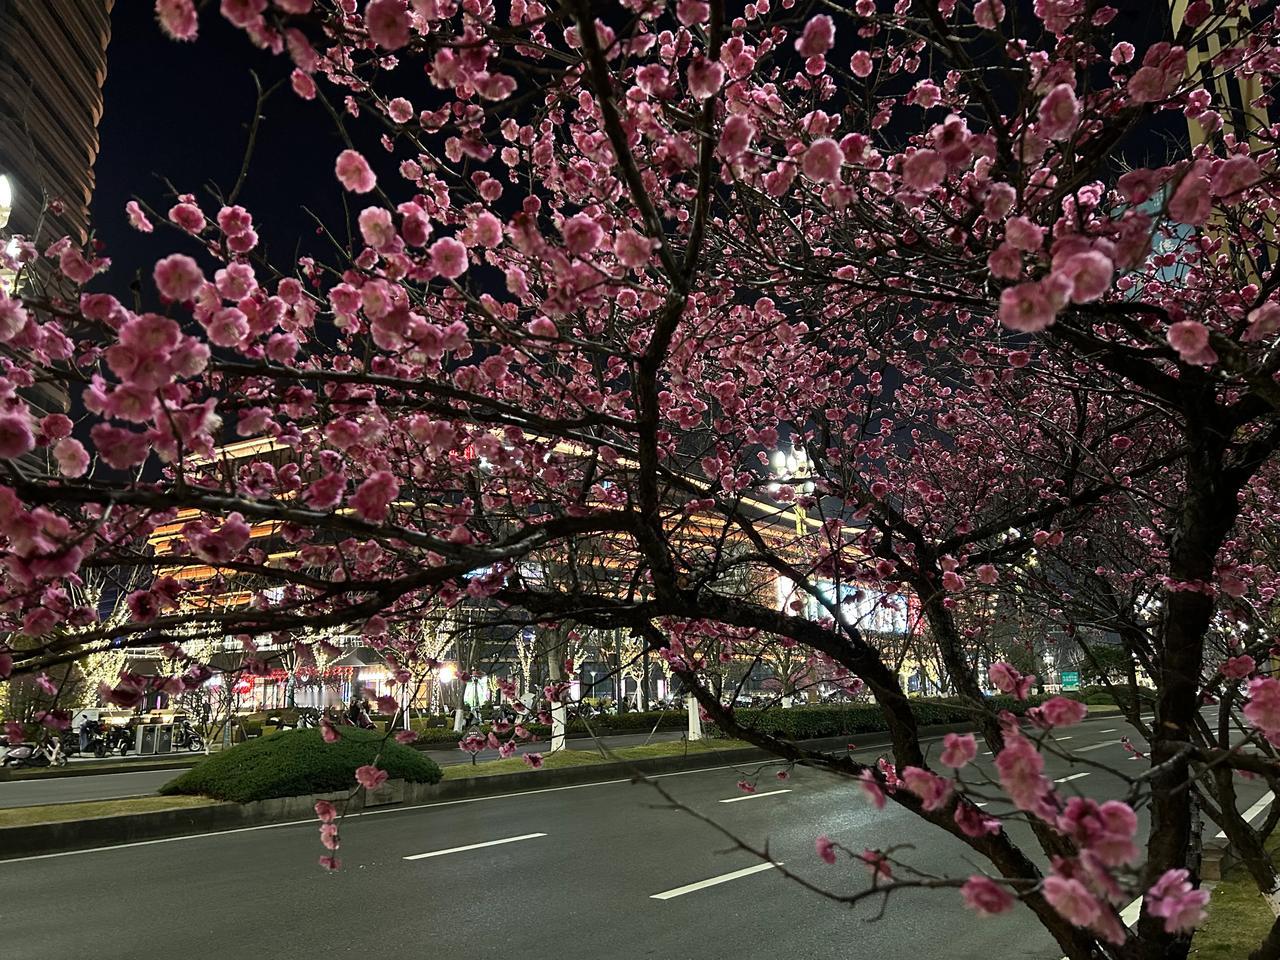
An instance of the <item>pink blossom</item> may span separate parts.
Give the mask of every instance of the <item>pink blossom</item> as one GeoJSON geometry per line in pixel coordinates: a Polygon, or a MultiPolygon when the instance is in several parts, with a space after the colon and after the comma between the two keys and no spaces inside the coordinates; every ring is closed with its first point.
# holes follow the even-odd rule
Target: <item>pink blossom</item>
{"type": "Polygon", "coordinates": [[[340,471],[323,475],[309,486],[303,494],[303,499],[310,508],[318,510],[326,510],[331,509],[341,502],[346,487],[347,479],[340,471]]]}
{"type": "Polygon", "coordinates": [[[175,205],[171,208],[168,215],[170,221],[188,233],[195,235],[203,231],[206,225],[206,219],[201,209],[193,203],[183,202],[175,205]]]}
{"type": "Polygon", "coordinates": [[[541,753],[533,752],[522,754],[522,759],[527,765],[533,769],[540,769],[544,763],[544,758],[541,753]]]}
{"type": "Polygon", "coordinates": [[[28,320],[28,315],[20,299],[9,297],[4,290],[0,288],[0,343],[10,341],[26,327],[28,320]]]}
{"type": "Polygon", "coordinates": [[[818,856],[829,865],[833,865],[836,861],[836,846],[826,834],[815,837],[815,849],[818,856]]]}
{"type": "Polygon", "coordinates": [[[976,568],[976,574],[978,581],[986,585],[994,585],[998,580],[998,573],[996,568],[990,564],[983,564],[976,568]]]}
{"type": "Polygon", "coordinates": [[[1148,910],[1152,915],[1165,919],[1164,927],[1165,933],[1185,933],[1202,924],[1206,918],[1205,907],[1209,900],[1209,892],[1193,888],[1189,878],[1189,873],[1185,868],[1167,870],[1148,891],[1145,897],[1148,910]]]}
{"type": "Polygon", "coordinates": [[[975,23],[980,27],[990,30],[996,29],[1005,16],[1005,6],[1002,0],[980,0],[974,6],[973,12],[975,23]]]}
{"type": "Polygon", "coordinates": [[[902,178],[905,185],[910,188],[922,192],[934,189],[942,183],[946,173],[946,160],[937,152],[928,148],[916,151],[902,161],[902,178]]]}
{"type": "Polygon", "coordinates": [[[294,92],[301,98],[305,100],[313,100],[316,96],[318,91],[315,82],[312,77],[300,69],[296,69],[291,72],[290,81],[294,92]]]}
{"type": "Polygon", "coordinates": [[[64,437],[55,443],[52,451],[63,476],[70,478],[77,478],[83,476],[88,469],[89,457],[83,445],[76,439],[69,437],[64,437]]]}
{"type": "Polygon", "coordinates": [[[317,817],[321,822],[328,823],[332,822],[336,819],[337,813],[336,807],[331,801],[323,800],[317,800],[314,806],[315,813],[317,817]]]}
{"type": "Polygon", "coordinates": [[[388,115],[394,122],[402,124],[408,123],[414,117],[414,110],[413,105],[408,99],[401,97],[395,97],[387,105],[387,111],[388,115]]]}
{"type": "Polygon", "coordinates": [[[450,237],[442,237],[434,242],[429,249],[432,269],[438,275],[451,279],[455,279],[465,273],[468,267],[467,248],[457,239],[450,237]]]}
{"type": "Polygon", "coordinates": [[[184,302],[193,299],[205,279],[196,261],[190,257],[182,254],[173,254],[156,262],[153,274],[156,285],[161,294],[171,301],[184,302]]]}
{"type": "Polygon", "coordinates": [[[1044,728],[1068,726],[1082,721],[1088,713],[1088,707],[1080,702],[1059,696],[1055,696],[1040,706],[1029,711],[1029,715],[1036,724],[1044,728]]]}
{"type": "Polygon", "coordinates": [[[1011,329],[1022,332],[1040,332],[1055,322],[1058,310],[1054,305],[1044,285],[1039,282],[1027,282],[1003,289],[1001,294],[998,315],[1000,322],[1011,329]]]}
{"type": "Polygon", "coordinates": [[[964,589],[965,584],[963,578],[953,571],[949,570],[943,573],[942,582],[944,589],[950,592],[958,592],[964,589]]]}
{"type": "Polygon", "coordinates": [[[1121,41],[1113,47],[1110,57],[1111,62],[1116,65],[1120,65],[1132,61],[1135,51],[1133,44],[1126,41],[1121,41]]]}
{"type": "Polygon", "coordinates": [[[24,409],[12,409],[0,413],[0,459],[16,459],[30,452],[35,446],[35,438],[30,417],[24,409]]]}
{"type": "Polygon", "coordinates": [[[389,50],[396,50],[409,43],[411,22],[405,0],[370,0],[365,11],[365,21],[370,37],[376,43],[389,50]]]}
{"type": "Polygon", "coordinates": [[[1247,703],[1243,710],[1243,714],[1250,724],[1259,729],[1270,738],[1280,738],[1280,681],[1273,677],[1256,677],[1247,684],[1247,703]]]}
{"type": "MultiPolygon", "coordinates": [[[[1280,327],[1280,305],[1273,301],[1267,301],[1257,308],[1249,312],[1248,317],[1249,325],[1242,339],[1246,341],[1256,341],[1272,336],[1280,327]]],[[[0,318],[2,318],[3,306],[3,300],[0,300],[0,318]]],[[[6,339],[0,331],[0,340],[6,339]]]]}
{"type": "Polygon", "coordinates": [[[1039,107],[1039,133],[1050,140],[1059,141],[1068,139],[1079,125],[1080,107],[1074,91],[1070,85],[1064,83],[1056,86],[1045,96],[1039,107]]]}
{"type": "Polygon", "coordinates": [[[341,862],[339,859],[333,856],[321,856],[318,861],[319,865],[326,870],[335,871],[340,868],[341,862]]]}
{"type": "Polygon", "coordinates": [[[1246,156],[1237,156],[1226,160],[1217,165],[1213,172],[1211,180],[1211,190],[1214,196],[1228,198],[1228,202],[1237,202],[1240,198],[1238,194],[1261,179],[1261,172],[1256,161],[1246,156]]]}
{"type": "Polygon", "coordinates": [[[1111,800],[1099,805],[1095,800],[1085,797],[1071,797],[1056,819],[1056,828],[1080,847],[1091,852],[1102,866],[1119,867],[1135,862],[1141,855],[1133,839],[1137,828],[1137,818],[1131,807],[1120,801],[1111,800]]]}
{"type": "Polygon", "coordinates": [[[371,764],[367,764],[356,768],[355,775],[358,784],[368,790],[376,790],[384,784],[388,777],[387,772],[371,764]]]}
{"type": "Polygon", "coordinates": [[[710,15],[710,4],[704,0],[678,0],[676,7],[677,20],[684,26],[691,26],[707,21],[710,15]]]}
{"type": "Polygon", "coordinates": [[[883,809],[886,802],[884,793],[871,771],[863,771],[857,778],[859,786],[867,798],[876,809],[883,809]]]}
{"type": "Polygon", "coordinates": [[[1005,240],[1014,247],[1020,250],[1028,252],[1035,252],[1042,246],[1045,228],[1036,224],[1025,216],[1018,216],[1009,220],[1006,225],[1005,240]]]}
{"type": "Polygon", "coordinates": [[[375,472],[362,482],[349,500],[349,504],[359,517],[369,522],[380,523],[385,519],[390,505],[399,492],[399,484],[392,473],[386,470],[375,472]]]}
{"type": "Polygon", "coordinates": [[[1098,901],[1080,881],[1074,878],[1067,878],[1054,874],[1044,880],[1042,892],[1045,898],[1061,916],[1077,926],[1090,926],[1102,915],[1102,908],[1098,901]]]}
{"type": "Polygon", "coordinates": [[[870,872],[873,883],[882,878],[892,880],[892,869],[887,857],[878,850],[864,849],[862,854],[857,855],[857,858],[866,864],[870,872]]]}
{"type": "Polygon", "coordinates": [[[527,324],[526,328],[532,336],[548,339],[556,339],[559,335],[558,329],[553,321],[544,315],[539,315],[527,324]]]}
{"type": "Polygon", "coordinates": [[[1015,696],[1019,700],[1026,699],[1035,680],[1034,675],[1023,675],[1009,664],[1003,661],[997,661],[989,667],[989,677],[993,685],[1003,693],[1015,696]]]}
{"type": "Polygon", "coordinates": [[[721,135],[717,150],[720,155],[729,160],[735,160],[748,150],[756,133],[754,125],[744,116],[740,114],[732,114],[726,120],[722,129],[721,135]]]}
{"type": "Polygon", "coordinates": [[[802,34],[795,42],[795,49],[804,57],[824,56],[834,45],[835,27],[832,18],[824,13],[813,17],[807,22],[802,34]]]}
{"type": "Polygon", "coordinates": [[[716,94],[723,85],[725,77],[725,69],[718,63],[699,55],[692,60],[687,69],[686,74],[690,92],[696,99],[703,100],[708,99],[716,94]]]}
{"type": "Polygon", "coordinates": [[[1242,655],[1228,658],[1220,668],[1222,674],[1226,677],[1233,679],[1246,679],[1256,670],[1256,663],[1253,657],[1248,655],[1242,655]]]}
{"type": "Polygon", "coordinates": [[[1191,225],[1200,225],[1207,222],[1211,208],[1210,178],[1199,170],[1199,164],[1183,177],[1167,204],[1168,215],[1177,222],[1191,225]]]}
{"type": "Polygon", "coordinates": [[[251,214],[242,206],[234,205],[232,206],[223,206],[219,211],[216,218],[220,229],[228,236],[236,236],[251,230],[253,225],[251,214]]]}
{"type": "Polygon", "coordinates": [[[983,815],[977,806],[965,800],[961,800],[956,806],[954,813],[954,821],[961,832],[970,837],[979,837],[999,833],[1002,828],[1000,820],[983,815]]]}
{"type": "Polygon", "coordinates": [[[956,769],[962,768],[975,759],[977,752],[976,740],[973,734],[966,734],[948,733],[944,737],[940,761],[943,765],[956,769]]]}
{"type": "Polygon", "coordinates": [[[1050,782],[1042,775],[1044,760],[1029,740],[1014,731],[1006,737],[1005,747],[996,755],[996,764],[1001,784],[1019,810],[1038,814],[1045,813],[1046,797],[1052,789],[1050,782]]]}
{"type": "Polygon", "coordinates": [[[633,269],[638,269],[644,266],[650,261],[655,243],[634,230],[628,229],[618,233],[614,240],[613,250],[615,254],[623,265],[633,269]]]}
{"type": "Polygon", "coordinates": [[[194,40],[197,35],[198,19],[193,0],[156,0],[155,10],[157,18],[164,33],[173,40],[188,41],[194,40]]]}
{"type": "Polygon", "coordinates": [[[866,78],[872,72],[873,66],[873,62],[870,54],[866,51],[857,51],[851,56],[850,66],[851,72],[856,76],[860,78],[866,78]]]}
{"type": "Polygon", "coordinates": [[[1109,288],[1114,272],[1114,265],[1111,259],[1098,251],[1086,251],[1069,256],[1055,272],[1061,276],[1069,279],[1071,286],[1071,300],[1076,303],[1083,303],[1095,301],[1109,288]]]}
{"type": "Polygon", "coordinates": [[[900,776],[907,790],[919,797],[922,802],[923,810],[934,811],[944,807],[952,795],[953,785],[952,781],[917,767],[909,766],[902,769],[900,776]]]}
{"type": "Polygon", "coordinates": [[[321,823],[319,832],[322,845],[327,849],[333,851],[337,850],[340,846],[338,831],[338,824],[331,822],[321,823]]]}
{"type": "Polygon", "coordinates": [[[814,140],[805,152],[802,164],[803,174],[816,181],[827,183],[840,183],[842,168],[845,158],[842,148],[834,139],[824,137],[814,140]]]}
{"type": "Polygon", "coordinates": [[[361,211],[358,218],[358,223],[361,235],[367,245],[375,249],[385,249],[393,244],[397,236],[390,211],[381,207],[368,207],[361,211]]]}
{"type": "Polygon", "coordinates": [[[126,212],[128,221],[131,227],[140,232],[147,233],[153,232],[154,228],[149,219],[136,200],[130,200],[126,205],[126,212]]]}
{"type": "Polygon", "coordinates": [[[983,915],[992,915],[1004,912],[1012,908],[1014,904],[1014,897],[1001,885],[983,875],[973,875],[967,879],[961,888],[961,893],[967,907],[983,915]]]}
{"type": "Polygon", "coordinates": [[[603,230],[594,218],[584,213],[579,213],[563,221],[560,229],[567,250],[576,256],[583,256],[597,249],[603,239],[603,230]]]}
{"type": "Polygon", "coordinates": [[[351,148],[341,152],[336,160],[335,170],[337,177],[346,190],[361,194],[371,192],[376,184],[376,177],[363,155],[351,148]]]}
{"type": "Polygon", "coordinates": [[[248,30],[261,21],[261,16],[266,7],[267,0],[222,0],[220,7],[220,13],[236,26],[248,30]]]}
{"type": "Polygon", "coordinates": [[[1167,340],[1185,362],[1194,363],[1209,345],[1209,331],[1201,322],[1193,320],[1183,320],[1170,325],[1167,331],[1167,340]]]}

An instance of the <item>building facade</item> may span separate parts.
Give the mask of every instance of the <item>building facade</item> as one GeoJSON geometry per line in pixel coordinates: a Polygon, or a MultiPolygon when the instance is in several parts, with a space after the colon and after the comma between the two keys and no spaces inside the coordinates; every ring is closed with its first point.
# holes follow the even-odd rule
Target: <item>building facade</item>
{"type": "Polygon", "coordinates": [[[93,168],[99,145],[97,126],[101,116],[113,0],[0,0],[0,175],[7,177],[13,203],[6,232],[34,236],[41,247],[65,235],[80,243],[87,239],[89,207],[94,185],[93,168]],[[62,209],[49,209],[50,202],[56,200],[62,209]]]}

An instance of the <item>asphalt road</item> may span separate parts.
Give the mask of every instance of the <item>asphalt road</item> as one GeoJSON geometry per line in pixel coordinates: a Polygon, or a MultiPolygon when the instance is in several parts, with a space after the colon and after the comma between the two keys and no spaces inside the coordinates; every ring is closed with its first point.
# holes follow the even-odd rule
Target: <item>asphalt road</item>
{"type": "MultiPolygon", "coordinates": [[[[128,765],[135,761],[126,758],[116,761],[122,769],[106,774],[93,776],[51,777],[0,782],[0,808],[118,798],[153,794],[164,784],[182,773],[179,769],[151,770],[127,770],[128,765]]],[[[623,734],[605,738],[604,742],[613,747],[633,746],[651,742],[679,740],[683,731],[660,731],[651,737],[647,734],[623,734]]],[[[442,766],[472,762],[470,756],[455,748],[429,751],[425,754],[442,766]]],[[[572,749],[591,750],[591,740],[578,738],[567,741],[572,749]]],[[[545,741],[519,747],[520,753],[544,751],[549,747],[545,741]]],[[[477,754],[478,761],[498,759],[497,751],[487,750],[477,754]]],[[[193,754],[191,758],[193,763],[203,755],[193,754]]]]}
{"type": "MultiPolygon", "coordinates": [[[[234,956],[288,960],[371,955],[387,960],[458,958],[761,960],[801,955],[806,960],[976,958],[1055,960],[1061,954],[1024,908],[983,921],[965,909],[955,890],[895,892],[878,923],[879,901],[847,907],[807,891],[683,810],[671,808],[650,785],[611,782],[370,813],[343,824],[342,870],[329,875],[313,865],[321,850],[314,823],[275,826],[0,863],[0,951],[7,960],[90,957],[100,960],[211,960],[234,956]],[[51,904],[75,905],[45,923],[51,904]]],[[[897,855],[923,870],[962,876],[972,872],[966,848],[891,805],[877,812],[862,800],[860,790],[816,772],[801,770],[786,784],[763,772],[758,793],[746,799],[735,786],[740,770],[724,769],[656,777],[676,798],[745,840],[768,847],[774,861],[838,894],[864,888],[866,868],[843,859],[830,868],[814,854],[814,837],[822,832],[853,850],[912,844],[897,855]]],[[[1065,733],[1060,747],[1125,770],[1119,719],[1092,721],[1065,733]]],[[[1113,773],[1051,757],[1046,769],[1065,792],[1078,791],[1103,799],[1120,796],[1128,785],[1113,773]]],[[[1242,783],[1242,805],[1252,805],[1264,788],[1242,783]]],[[[990,758],[979,756],[979,768],[990,770],[990,758]]]]}

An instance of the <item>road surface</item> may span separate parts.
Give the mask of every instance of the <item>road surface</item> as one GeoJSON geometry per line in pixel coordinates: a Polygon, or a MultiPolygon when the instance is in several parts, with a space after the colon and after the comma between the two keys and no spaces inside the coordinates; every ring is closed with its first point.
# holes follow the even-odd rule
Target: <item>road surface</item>
{"type": "MultiPolygon", "coordinates": [[[[610,782],[372,812],[343,824],[342,870],[330,875],[314,866],[321,851],[314,821],[0,862],[0,918],[46,916],[51,903],[75,903],[75,909],[53,922],[7,924],[2,940],[5,960],[92,957],[96,960],[213,960],[233,956],[289,960],[376,956],[383,960],[419,960],[423,957],[584,960],[771,960],[798,955],[806,960],[974,958],[997,960],[1057,960],[1061,953],[1022,906],[1003,916],[981,920],[965,908],[954,889],[893,893],[878,923],[879,901],[846,907],[805,890],[688,813],[668,806],[651,785],[610,782]]],[[[845,859],[829,867],[814,854],[814,836],[823,833],[853,850],[914,844],[898,855],[924,870],[963,876],[972,872],[966,847],[890,804],[876,812],[849,783],[803,769],[783,783],[764,770],[757,793],[747,798],[736,786],[741,770],[719,769],[655,777],[681,801],[752,844],[768,844],[773,860],[838,894],[863,889],[866,869],[845,859]]],[[[1127,731],[1119,719],[1088,722],[1062,734],[1062,748],[1080,749],[1080,757],[1124,768],[1129,762],[1118,738],[1127,731]]],[[[1122,796],[1127,784],[1112,773],[1050,757],[1045,770],[1063,789],[1104,799],[1122,796]]],[[[1254,809],[1264,787],[1242,783],[1241,805],[1254,809]]],[[[979,768],[990,771],[991,758],[979,755],[979,768]]]]}

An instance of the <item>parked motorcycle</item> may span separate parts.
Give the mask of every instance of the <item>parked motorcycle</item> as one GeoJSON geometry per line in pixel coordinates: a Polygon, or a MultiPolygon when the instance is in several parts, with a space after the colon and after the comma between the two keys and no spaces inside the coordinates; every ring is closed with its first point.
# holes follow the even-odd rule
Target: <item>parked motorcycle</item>
{"type": "Polygon", "coordinates": [[[25,742],[8,747],[0,761],[0,765],[13,768],[57,766],[65,765],[68,761],[60,740],[56,738],[52,738],[42,743],[25,742]]]}

